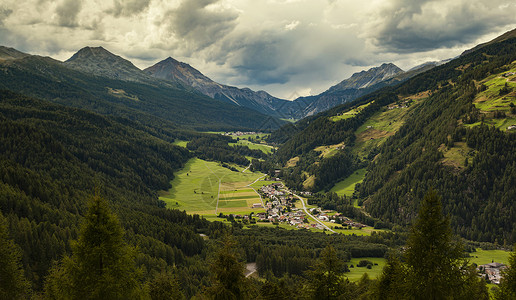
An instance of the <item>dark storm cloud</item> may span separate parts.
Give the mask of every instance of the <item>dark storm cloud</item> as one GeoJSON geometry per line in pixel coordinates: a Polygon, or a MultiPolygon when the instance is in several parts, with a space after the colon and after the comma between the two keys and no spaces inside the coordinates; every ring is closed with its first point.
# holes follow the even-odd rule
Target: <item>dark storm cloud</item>
{"type": "Polygon", "coordinates": [[[106,12],[116,17],[126,17],[141,13],[143,11],[148,8],[149,4],[150,4],[150,0],[115,0],[112,8],[107,10],[106,12]]]}
{"type": "Polygon", "coordinates": [[[213,9],[214,5],[218,3],[218,0],[185,0],[180,4],[178,8],[169,12],[166,17],[170,23],[169,29],[181,40],[187,43],[187,47],[194,51],[201,50],[215,43],[235,28],[238,15],[233,9],[213,9]]]}
{"type": "Polygon", "coordinates": [[[56,10],[58,25],[65,27],[74,27],[78,26],[77,17],[81,9],[81,5],[82,1],[72,0],[65,0],[57,6],[56,10]]]}
{"type": "Polygon", "coordinates": [[[476,0],[466,1],[439,1],[417,0],[395,0],[389,6],[381,10],[375,16],[377,20],[370,29],[370,34],[373,38],[376,45],[391,51],[402,53],[417,52],[432,50],[444,47],[450,47],[470,43],[476,40],[479,36],[499,30],[498,27],[515,21],[516,6],[510,1],[480,1],[476,0]]]}

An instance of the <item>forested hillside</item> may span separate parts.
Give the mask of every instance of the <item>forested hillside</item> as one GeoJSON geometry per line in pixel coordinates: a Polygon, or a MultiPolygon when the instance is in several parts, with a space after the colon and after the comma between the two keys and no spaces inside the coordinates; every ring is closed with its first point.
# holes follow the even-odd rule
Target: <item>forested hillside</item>
{"type": "Polygon", "coordinates": [[[102,114],[127,118],[148,125],[153,123],[156,127],[167,128],[180,126],[192,129],[207,130],[233,130],[249,128],[267,130],[284,122],[256,112],[250,109],[229,104],[192,92],[174,87],[158,81],[141,83],[132,81],[117,80],[107,77],[102,77],[69,68],[66,64],[47,57],[28,55],[18,58],[0,60],[0,88],[47,100],[68,106],[86,109],[102,114]]]}
{"type": "MultiPolygon", "coordinates": [[[[23,251],[23,264],[28,279],[34,283],[34,289],[39,290],[52,262],[71,250],[69,240],[77,238],[78,227],[85,212],[87,200],[97,192],[107,198],[121,221],[130,244],[137,245],[141,252],[137,258],[138,263],[144,265],[146,271],[159,270],[168,265],[184,266],[191,257],[202,253],[206,245],[196,231],[208,232],[213,225],[195,216],[189,216],[182,212],[164,209],[157,199],[156,190],[167,189],[175,171],[191,156],[186,149],[172,145],[155,136],[161,135],[150,128],[135,124],[128,120],[117,120],[86,111],[62,106],[4,91],[0,91],[0,205],[3,215],[7,217],[11,236],[23,251]]],[[[196,274],[191,274],[190,279],[193,286],[198,285],[196,274]]]]}
{"type": "Polygon", "coordinates": [[[516,132],[510,129],[516,118],[516,85],[513,80],[516,57],[516,39],[509,39],[466,54],[450,62],[419,75],[396,87],[385,88],[361,98],[351,104],[343,105],[294,125],[287,125],[270,136],[271,141],[282,142],[281,135],[290,137],[277,151],[277,166],[282,167],[282,176],[288,184],[296,188],[317,191],[329,190],[334,184],[367,165],[367,172],[362,183],[357,184],[354,196],[372,216],[394,224],[406,225],[411,223],[419,207],[419,200],[432,186],[442,194],[444,210],[451,215],[451,225],[457,233],[468,239],[509,244],[516,242],[515,219],[516,179],[515,166],[516,132]]]}

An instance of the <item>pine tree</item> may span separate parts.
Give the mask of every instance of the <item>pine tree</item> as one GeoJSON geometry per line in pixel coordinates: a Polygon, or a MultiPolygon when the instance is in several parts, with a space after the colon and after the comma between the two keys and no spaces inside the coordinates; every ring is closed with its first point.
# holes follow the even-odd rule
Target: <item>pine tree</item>
{"type": "Polygon", "coordinates": [[[378,279],[373,289],[372,295],[372,299],[387,300],[392,300],[399,299],[403,298],[405,294],[406,270],[405,266],[401,262],[395,254],[390,254],[388,257],[387,262],[383,269],[381,274],[378,279]]]}
{"type": "Polygon", "coordinates": [[[46,283],[45,289],[46,297],[50,299],[136,299],[140,297],[142,292],[140,280],[141,275],[134,262],[136,251],[125,243],[123,230],[116,216],[112,214],[105,199],[97,195],[90,201],[84,223],[81,227],[78,240],[71,243],[72,249],[72,256],[63,258],[60,264],[53,267],[46,283]]]}
{"type": "Polygon", "coordinates": [[[307,275],[306,292],[309,299],[354,299],[356,287],[347,280],[348,279],[343,277],[344,263],[341,259],[338,258],[335,248],[329,245],[321,251],[320,259],[318,263],[305,273],[307,275]]]}
{"type": "Polygon", "coordinates": [[[153,280],[148,283],[148,288],[150,296],[152,300],[174,300],[183,299],[184,296],[181,290],[180,283],[174,275],[169,272],[162,272],[155,275],[153,280]]]}
{"type": "Polygon", "coordinates": [[[214,284],[207,290],[207,296],[212,299],[218,300],[243,299],[247,299],[247,283],[244,274],[245,267],[243,262],[239,260],[239,256],[236,251],[237,243],[228,237],[223,240],[224,246],[215,254],[215,258],[211,266],[214,284]]]}
{"type": "MultiPolygon", "coordinates": [[[[407,266],[407,297],[418,299],[422,297],[426,299],[467,299],[467,291],[480,285],[480,279],[475,281],[469,280],[469,275],[467,263],[463,257],[463,250],[460,244],[453,241],[449,219],[442,214],[442,208],[440,198],[434,190],[430,190],[424,197],[421,206],[418,217],[411,229],[407,244],[405,255],[407,266]]],[[[481,299],[484,295],[476,295],[477,299],[481,299]]],[[[480,293],[486,292],[479,288],[480,293]]]]}
{"type": "Polygon", "coordinates": [[[0,213],[0,299],[26,299],[30,293],[30,284],[24,276],[24,272],[21,266],[21,251],[13,241],[9,238],[7,219],[0,213]]]}

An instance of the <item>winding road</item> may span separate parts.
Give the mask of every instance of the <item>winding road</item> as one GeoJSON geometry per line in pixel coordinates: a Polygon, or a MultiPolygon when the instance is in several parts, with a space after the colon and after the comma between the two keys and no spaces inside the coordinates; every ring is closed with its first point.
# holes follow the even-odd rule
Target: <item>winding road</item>
{"type": "Polygon", "coordinates": [[[318,219],[311,214],[309,212],[305,205],[304,200],[298,195],[293,193],[291,194],[298,198],[301,202],[303,207],[303,209],[307,215],[311,217],[317,222],[323,226],[325,228],[330,231],[334,233],[337,233],[332,229],[328,227],[328,226],[323,223],[318,219]]]}

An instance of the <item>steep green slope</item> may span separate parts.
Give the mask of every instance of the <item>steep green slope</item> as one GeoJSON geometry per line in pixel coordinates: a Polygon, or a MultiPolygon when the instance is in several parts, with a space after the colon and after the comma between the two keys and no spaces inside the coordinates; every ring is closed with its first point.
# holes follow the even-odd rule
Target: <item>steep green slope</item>
{"type": "MultiPolygon", "coordinates": [[[[23,264],[29,279],[35,283],[36,291],[40,288],[51,262],[70,250],[68,240],[76,238],[78,225],[85,210],[85,203],[96,191],[108,199],[126,231],[126,237],[131,244],[137,245],[142,253],[137,261],[149,271],[162,269],[167,265],[176,265],[183,272],[190,272],[182,267],[192,256],[200,254],[205,244],[195,230],[209,230],[210,226],[206,221],[179,211],[164,209],[164,203],[158,201],[156,191],[162,189],[168,189],[174,171],[181,167],[191,156],[186,149],[171,144],[153,134],[154,129],[139,125],[127,120],[117,120],[86,111],[29,98],[6,91],[0,91],[0,210],[8,218],[11,236],[24,252],[23,264]]],[[[189,278],[195,287],[198,276],[192,273],[189,278]]]]}
{"type": "MultiPolygon", "coordinates": [[[[356,195],[371,215],[395,224],[409,225],[419,208],[418,201],[430,187],[436,188],[443,197],[443,207],[451,216],[451,222],[455,230],[466,238],[482,241],[513,243],[516,239],[515,207],[516,191],[516,158],[514,152],[516,148],[516,134],[507,128],[514,124],[516,99],[513,70],[516,57],[516,39],[508,39],[498,43],[491,44],[417,76],[394,88],[387,88],[363,97],[351,104],[340,106],[318,116],[284,128],[280,131],[290,133],[291,138],[277,150],[277,160],[282,167],[294,157],[296,162],[283,169],[282,175],[291,186],[315,190],[329,189],[336,182],[345,178],[364,165],[368,165],[368,170],[362,183],[356,185],[356,195]],[[489,128],[481,123],[493,125],[497,128],[489,128]],[[333,149],[330,156],[325,149],[333,149]]],[[[277,137],[279,133],[272,133],[271,138],[277,137]]]]}
{"type": "Polygon", "coordinates": [[[283,122],[264,115],[252,110],[214,100],[202,95],[172,87],[168,84],[160,84],[159,80],[152,84],[118,80],[101,77],[68,68],[65,64],[49,58],[34,56],[21,57],[23,58],[0,61],[0,88],[48,100],[69,106],[88,109],[103,114],[121,116],[147,124],[162,124],[167,127],[179,124],[190,128],[202,130],[228,130],[252,128],[266,130],[283,122]]]}

